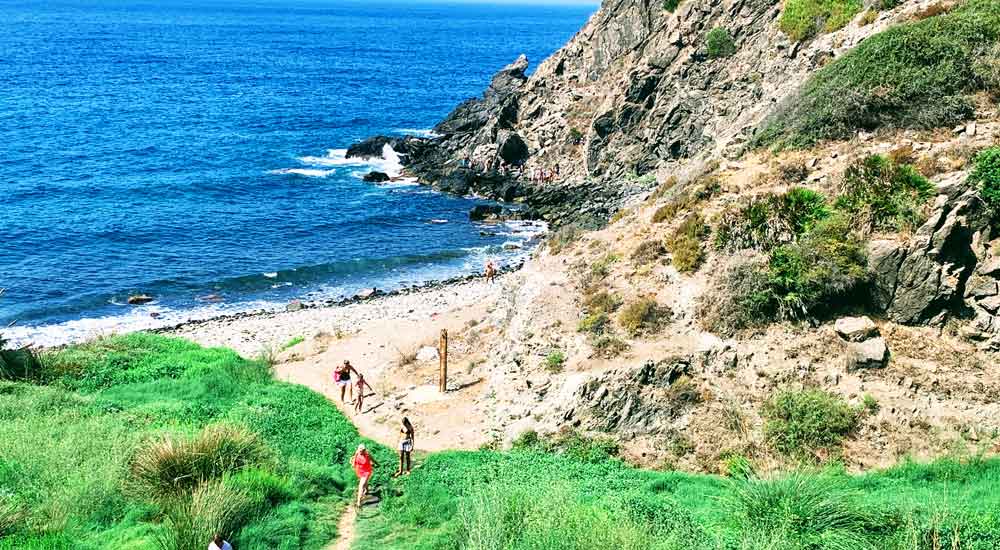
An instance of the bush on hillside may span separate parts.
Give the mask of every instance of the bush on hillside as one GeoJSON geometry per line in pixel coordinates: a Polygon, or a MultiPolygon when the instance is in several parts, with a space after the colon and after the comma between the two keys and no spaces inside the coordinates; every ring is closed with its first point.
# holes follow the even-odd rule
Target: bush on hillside
{"type": "Polygon", "coordinates": [[[169,435],[138,450],[133,458],[130,469],[133,481],[144,494],[164,496],[175,495],[189,490],[206,481],[220,478],[226,473],[235,473],[247,468],[262,466],[273,461],[273,453],[257,435],[241,427],[222,424],[216,424],[205,428],[202,432],[192,438],[181,438],[169,435]]]}
{"type": "Polygon", "coordinates": [[[863,7],[861,0],[787,0],[779,20],[779,28],[795,41],[808,39],[821,33],[832,32],[844,27],[863,7]]]}
{"type": "Polygon", "coordinates": [[[583,235],[584,231],[577,225],[570,224],[561,227],[550,235],[547,242],[551,254],[557,255],[568,249],[583,235]]]}
{"type": "Polygon", "coordinates": [[[768,251],[778,245],[791,242],[809,230],[820,220],[824,219],[831,214],[824,195],[805,188],[794,188],[781,195],[765,195],[752,197],[741,205],[724,211],[718,220],[714,243],[717,248],[731,251],[745,249],[768,251]]]}
{"type": "Polygon", "coordinates": [[[814,230],[808,233],[795,243],[778,247],[771,252],[767,271],[775,314],[778,319],[798,319],[821,314],[829,315],[856,301],[858,292],[868,282],[867,259],[865,245],[853,232],[849,220],[842,216],[835,216],[819,222],[814,230]]]}
{"type": "Polygon", "coordinates": [[[973,70],[975,74],[983,83],[984,88],[995,98],[1000,97],[1000,41],[991,47],[987,46],[983,47],[981,53],[977,55],[973,70]]]}
{"type": "Polygon", "coordinates": [[[622,304],[622,299],[619,295],[603,291],[599,291],[587,294],[584,298],[584,306],[589,313],[604,313],[609,314],[615,312],[622,304]]]}
{"type": "Polygon", "coordinates": [[[775,479],[750,479],[734,484],[731,496],[726,499],[727,506],[742,531],[744,548],[822,548],[839,549],[879,547],[879,534],[893,521],[886,514],[860,502],[857,495],[845,490],[843,482],[833,477],[807,476],[800,474],[775,479]]]}
{"type": "Polygon", "coordinates": [[[590,343],[598,355],[606,359],[612,359],[619,356],[629,349],[629,345],[619,337],[613,335],[603,334],[592,339],[590,343]]]}
{"type": "Polygon", "coordinates": [[[667,251],[671,254],[671,262],[680,273],[695,271],[700,265],[704,258],[704,249],[702,245],[702,239],[708,234],[708,228],[700,214],[696,212],[688,216],[665,242],[667,251]]]}
{"type": "MultiPolygon", "coordinates": [[[[859,130],[873,130],[879,128],[932,128],[953,125],[972,116],[974,110],[968,94],[985,89],[986,84],[973,68],[989,57],[989,50],[1000,40],[1000,4],[986,0],[972,0],[952,12],[918,22],[894,27],[868,38],[851,51],[818,71],[767,121],[755,139],[755,145],[774,145],[780,147],[807,147],[823,139],[848,139],[859,130]]],[[[790,11],[787,5],[783,20],[790,11]]]]}
{"type": "Polygon", "coordinates": [[[564,366],[566,359],[565,355],[561,350],[556,350],[551,352],[546,356],[544,365],[546,370],[549,372],[556,373],[561,372],[564,366]]]}
{"type": "Polygon", "coordinates": [[[578,331],[581,332],[597,335],[603,334],[608,329],[610,324],[610,320],[606,312],[597,312],[586,316],[585,318],[581,320],[578,326],[578,331]]]}
{"type": "Polygon", "coordinates": [[[706,36],[706,46],[708,57],[714,59],[728,57],[736,53],[737,49],[733,38],[728,29],[721,27],[716,27],[709,31],[706,36]]]}
{"type": "Polygon", "coordinates": [[[642,242],[638,245],[631,255],[631,260],[639,265],[644,265],[658,260],[666,251],[665,246],[658,240],[653,239],[642,242]]]}
{"type": "Polygon", "coordinates": [[[161,550],[201,550],[214,533],[220,533],[226,538],[231,539],[233,534],[252,520],[255,514],[252,500],[244,491],[226,486],[220,481],[203,484],[194,489],[190,497],[184,497],[168,502],[165,507],[166,529],[157,532],[156,543],[161,550]]]}
{"type": "Polygon", "coordinates": [[[672,189],[678,184],[676,176],[670,176],[654,190],[646,200],[651,203],[657,201],[665,196],[672,189]]]}
{"type": "Polygon", "coordinates": [[[970,176],[970,181],[978,186],[979,191],[984,200],[995,212],[1000,213],[1000,147],[991,147],[980,152],[975,159],[975,165],[970,176]]]}
{"type": "Polygon", "coordinates": [[[709,290],[699,300],[698,313],[706,330],[729,335],[739,330],[779,320],[791,320],[820,315],[828,316],[859,300],[868,278],[867,261],[864,243],[853,232],[849,220],[843,216],[833,216],[820,221],[796,242],[775,247],[768,255],[737,256],[714,278],[709,290]]]}
{"type": "Polygon", "coordinates": [[[682,0],[663,0],[662,6],[664,10],[670,12],[674,12],[679,6],[682,0]]]}
{"type": "Polygon", "coordinates": [[[629,304],[619,313],[618,320],[622,327],[630,336],[634,337],[644,334],[652,334],[660,330],[663,324],[669,321],[673,314],[669,307],[659,305],[654,299],[643,298],[629,304]]]}
{"type": "Polygon", "coordinates": [[[786,390],[779,393],[764,404],[763,413],[766,422],[764,428],[765,436],[772,447],[784,455],[805,458],[811,456],[818,451],[828,451],[840,446],[843,439],[855,430],[858,424],[858,412],[837,395],[820,389],[806,389],[801,391],[786,390]]]}
{"type": "Polygon", "coordinates": [[[856,226],[868,230],[883,230],[898,231],[916,228],[926,220],[926,204],[934,194],[934,186],[911,165],[899,164],[879,155],[872,155],[853,163],[845,172],[840,187],[840,193],[836,201],[836,207],[850,214],[856,226]]]}

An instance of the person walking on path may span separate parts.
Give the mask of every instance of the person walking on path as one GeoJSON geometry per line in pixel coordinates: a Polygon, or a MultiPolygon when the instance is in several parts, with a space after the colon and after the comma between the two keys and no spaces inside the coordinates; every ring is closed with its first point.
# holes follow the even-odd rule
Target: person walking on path
{"type": "Polygon", "coordinates": [[[363,402],[365,395],[366,387],[374,393],[374,388],[368,384],[364,378],[364,376],[359,373],[357,383],[358,395],[355,401],[355,410],[358,414],[362,412],[363,402]]]}
{"type": "Polygon", "coordinates": [[[363,443],[359,445],[352,459],[352,466],[359,479],[356,504],[358,508],[360,508],[364,498],[367,494],[369,482],[373,472],[373,466],[380,466],[369,453],[363,443]]]}
{"type": "Polygon", "coordinates": [[[233,546],[223,538],[220,533],[215,533],[211,541],[208,546],[208,550],[233,550],[233,546]]]}
{"type": "Polygon", "coordinates": [[[334,380],[336,384],[340,389],[340,396],[342,403],[345,402],[345,394],[349,389],[350,395],[350,402],[354,404],[353,385],[351,379],[351,373],[360,376],[357,370],[352,366],[347,359],[342,364],[335,368],[334,373],[334,380]]]}
{"type": "Polygon", "coordinates": [[[400,431],[399,446],[399,468],[395,475],[398,476],[403,474],[405,465],[405,473],[409,474],[411,470],[411,456],[414,448],[415,440],[415,434],[414,429],[408,417],[402,418],[402,425],[400,431]]]}

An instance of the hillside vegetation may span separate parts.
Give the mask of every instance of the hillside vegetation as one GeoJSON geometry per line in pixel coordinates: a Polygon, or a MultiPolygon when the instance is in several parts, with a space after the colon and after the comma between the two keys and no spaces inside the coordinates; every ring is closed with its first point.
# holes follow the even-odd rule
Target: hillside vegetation
{"type": "Polygon", "coordinates": [[[355,483],[346,463],[360,439],[355,428],[322,396],[303,387],[273,381],[266,363],[246,360],[227,349],[205,349],[185,341],[140,333],[104,339],[45,355],[37,369],[23,374],[30,382],[0,381],[0,538],[0,548],[77,549],[117,548],[204,549],[213,530],[223,530],[240,549],[321,548],[335,535],[336,514],[355,483]]]}
{"type": "Polygon", "coordinates": [[[805,147],[826,139],[847,139],[859,130],[870,131],[881,128],[913,128],[926,129],[952,125],[970,118],[975,110],[969,94],[985,90],[997,93],[999,82],[996,77],[997,44],[1000,39],[1000,3],[989,0],[972,0],[951,12],[891,28],[867,39],[854,49],[813,74],[806,82],[766,123],[755,139],[756,144],[783,147],[805,147]]]}
{"type": "Polygon", "coordinates": [[[502,453],[489,451],[444,453],[433,456],[409,478],[397,482],[379,517],[363,524],[359,547],[394,549],[462,548],[471,550],[572,549],[782,549],[852,549],[913,550],[935,548],[988,549],[1000,544],[1000,461],[975,459],[964,462],[945,460],[931,464],[904,463],[894,469],[851,477],[836,469],[758,480],[746,461],[730,460],[726,477],[631,469],[607,454],[607,447],[576,439],[570,446],[547,451],[537,444],[502,453]]]}

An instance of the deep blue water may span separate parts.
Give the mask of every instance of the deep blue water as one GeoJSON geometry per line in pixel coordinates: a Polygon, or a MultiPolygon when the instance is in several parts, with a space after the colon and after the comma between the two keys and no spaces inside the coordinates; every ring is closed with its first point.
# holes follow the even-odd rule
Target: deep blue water
{"type": "Polygon", "coordinates": [[[18,320],[10,335],[49,344],[102,331],[141,327],[234,310],[272,306],[297,298],[335,297],[368,286],[390,287],[477,270],[487,256],[505,259],[502,244],[528,238],[522,227],[487,228],[492,237],[466,218],[473,201],[438,194],[414,185],[372,186],[357,177],[372,167],[344,164],[337,151],[368,135],[429,129],[463,99],[480,93],[495,71],[525,52],[535,65],[560,46],[582,25],[594,7],[493,6],[464,4],[319,1],[15,2],[0,1],[0,286],[8,289],[0,301],[0,324],[18,320]],[[158,301],[144,308],[120,305],[130,293],[151,293],[158,301]],[[197,299],[213,292],[226,302],[208,305],[197,299]]]}

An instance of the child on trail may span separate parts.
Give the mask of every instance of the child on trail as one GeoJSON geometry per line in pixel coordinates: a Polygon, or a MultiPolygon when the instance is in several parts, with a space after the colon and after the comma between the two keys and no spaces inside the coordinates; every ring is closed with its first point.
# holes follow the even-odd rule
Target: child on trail
{"type": "Polygon", "coordinates": [[[352,466],[359,479],[356,504],[359,509],[363,500],[367,493],[369,481],[373,472],[373,466],[380,466],[368,452],[364,444],[359,445],[352,459],[352,466]]]}
{"type": "Polygon", "coordinates": [[[342,403],[345,402],[345,392],[350,391],[351,404],[354,402],[353,389],[353,385],[351,382],[351,373],[359,374],[357,370],[352,366],[348,360],[345,360],[342,365],[335,368],[334,373],[334,380],[336,384],[340,389],[340,395],[342,403]]]}
{"type": "Polygon", "coordinates": [[[485,267],[484,273],[488,283],[494,283],[496,276],[496,269],[495,265],[492,260],[488,260],[485,267]]]}
{"type": "Polygon", "coordinates": [[[411,470],[411,457],[415,441],[415,434],[414,429],[408,417],[402,418],[402,426],[400,430],[399,451],[399,470],[393,475],[398,476],[404,474],[404,463],[405,465],[405,473],[409,474],[411,470]]]}
{"type": "Polygon", "coordinates": [[[357,383],[356,383],[358,390],[358,396],[355,402],[355,410],[358,414],[362,412],[363,402],[365,395],[365,390],[366,386],[374,395],[375,389],[367,383],[363,375],[359,373],[357,383]]]}

